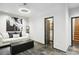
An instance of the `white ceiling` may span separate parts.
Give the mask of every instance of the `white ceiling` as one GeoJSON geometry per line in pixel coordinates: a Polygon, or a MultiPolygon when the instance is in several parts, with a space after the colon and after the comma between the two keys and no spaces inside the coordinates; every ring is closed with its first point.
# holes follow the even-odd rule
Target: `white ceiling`
{"type": "MultiPolygon", "coordinates": [[[[50,9],[55,8],[56,4],[58,6],[60,4],[64,5],[61,3],[26,3],[28,4],[24,6],[23,3],[0,3],[0,11],[6,12],[9,13],[16,14],[22,16],[26,16],[24,17],[28,16],[27,17],[31,15],[31,14],[26,15],[19,13],[18,9],[24,7],[25,7],[31,10],[31,13],[34,13],[35,11],[42,12],[47,12],[49,8],[50,9]]],[[[79,7],[79,3],[69,3],[67,4],[69,8],[75,8],[79,7]]]]}
{"type": "Polygon", "coordinates": [[[25,15],[19,12],[19,8],[21,8],[26,7],[22,5],[24,4],[20,3],[0,3],[0,11],[6,12],[7,13],[14,14],[22,16],[28,16],[30,15],[25,15]]]}
{"type": "Polygon", "coordinates": [[[70,8],[75,8],[79,7],[79,3],[69,3],[68,6],[70,8]]]}
{"type": "Polygon", "coordinates": [[[37,11],[38,13],[43,12],[47,12],[49,8],[50,9],[55,8],[56,5],[60,5],[58,4],[53,3],[55,4],[52,3],[27,3],[27,5],[23,6],[23,3],[0,3],[0,11],[1,11],[5,12],[19,15],[27,17],[31,16],[31,14],[35,14],[33,13],[37,11]],[[22,7],[27,8],[31,10],[31,13],[29,14],[23,14],[19,13],[18,9],[20,8],[24,8],[22,7]]]}

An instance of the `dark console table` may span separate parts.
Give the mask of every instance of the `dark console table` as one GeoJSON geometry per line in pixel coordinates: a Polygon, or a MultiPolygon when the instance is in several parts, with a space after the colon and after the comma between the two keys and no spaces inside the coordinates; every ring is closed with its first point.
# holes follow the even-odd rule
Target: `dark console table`
{"type": "Polygon", "coordinates": [[[10,48],[11,54],[14,55],[21,52],[34,47],[34,41],[32,40],[29,40],[20,42],[11,43],[10,48]]]}

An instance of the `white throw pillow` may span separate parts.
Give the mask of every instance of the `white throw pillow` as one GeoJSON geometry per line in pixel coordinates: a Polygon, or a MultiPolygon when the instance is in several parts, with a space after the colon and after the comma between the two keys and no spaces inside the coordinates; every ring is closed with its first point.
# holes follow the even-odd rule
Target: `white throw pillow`
{"type": "Polygon", "coordinates": [[[13,34],[13,38],[18,38],[19,36],[19,34],[13,34]]]}
{"type": "Polygon", "coordinates": [[[2,35],[4,39],[10,38],[9,37],[9,36],[7,32],[3,32],[2,35]]]}
{"type": "Polygon", "coordinates": [[[0,42],[1,42],[3,38],[1,34],[0,37],[0,42]]]}
{"type": "Polygon", "coordinates": [[[28,33],[22,33],[22,36],[28,36],[30,34],[28,33]]]}

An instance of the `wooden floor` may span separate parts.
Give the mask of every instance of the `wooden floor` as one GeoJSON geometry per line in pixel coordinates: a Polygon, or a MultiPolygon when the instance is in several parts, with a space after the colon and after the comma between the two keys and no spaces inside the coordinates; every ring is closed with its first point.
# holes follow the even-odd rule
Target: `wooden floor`
{"type": "MultiPolygon", "coordinates": [[[[34,48],[27,50],[17,54],[18,55],[79,55],[79,45],[77,46],[69,47],[68,51],[64,52],[60,50],[52,48],[53,47],[49,46],[46,48],[45,49],[45,45],[35,42],[34,44],[34,48]]],[[[10,52],[10,46],[3,48],[0,49],[0,55],[11,55],[10,52]]]]}
{"type": "Polygon", "coordinates": [[[73,40],[73,45],[79,45],[79,40],[73,40]]]}

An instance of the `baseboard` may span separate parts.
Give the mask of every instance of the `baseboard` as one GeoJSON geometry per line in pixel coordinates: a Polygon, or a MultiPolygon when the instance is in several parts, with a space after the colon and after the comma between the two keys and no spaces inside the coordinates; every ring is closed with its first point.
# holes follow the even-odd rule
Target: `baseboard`
{"type": "MultiPolygon", "coordinates": [[[[36,42],[44,45],[45,44],[40,42],[41,41],[33,40],[34,41],[36,42]]],[[[31,39],[32,40],[32,39],[31,39]]]]}
{"type": "Polygon", "coordinates": [[[62,52],[66,53],[67,52],[56,48],[53,49],[55,49],[62,52]]]}

